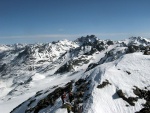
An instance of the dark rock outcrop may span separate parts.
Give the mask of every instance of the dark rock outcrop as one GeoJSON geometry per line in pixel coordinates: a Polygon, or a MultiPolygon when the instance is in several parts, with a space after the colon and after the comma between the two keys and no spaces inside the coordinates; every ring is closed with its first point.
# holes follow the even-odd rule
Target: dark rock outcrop
{"type": "Polygon", "coordinates": [[[146,101],[145,105],[144,103],[143,106],[145,108],[143,108],[139,111],[135,113],[150,113],[150,90],[143,90],[135,86],[135,89],[133,90],[134,94],[138,96],[139,98],[147,100],[146,101]]]}
{"type": "Polygon", "coordinates": [[[69,72],[75,69],[72,67],[77,66],[83,66],[81,65],[89,63],[89,61],[86,57],[86,55],[81,56],[80,58],[76,59],[72,59],[59,68],[55,73],[55,74],[62,73],[60,74],[64,73],[69,72]]]}
{"type": "Polygon", "coordinates": [[[0,66],[0,71],[1,73],[4,69],[5,71],[6,65],[7,64],[2,64],[4,65],[0,66]]]}
{"type": "Polygon", "coordinates": [[[32,54],[32,50],[29,46],[25,46],[27,47],[23,50],[25,51],[20,52],[17,57],[18,58],[25,57],[29,57],[30,54],[32,54]]]}
{"type": "Polygon", "coordinates": [[[114,42],[110,40],[108,41],[107,42],[108,45],[113,45],[114,43],[114,42]]]}
{"type": "Polygon", "coordinates": [[[132,72],[126,71],[125,71],[129,76],[131,73],[132,72]]]}
{"type": "Polygon", "coordinates": [[[144,53],[144,55],[150,55],[150,50],[148,51],[149,50],[145,50],[144,53]]]}
{"type": "Polygon", "coordinates": [[[72,65],[67,63],[65,64],[58,69],[55,73],[55,74],[68,72],[72,70],[70,69],[73,69],[72,65]]]}
{"type": "Polygon", "coordinates": [[[100,64],[97,63],[91,63],[86,70],[87,71],[88,71],[94,68],[100,64]]]}
{"type": "Polygon", "coordinates": [[[128,49],[127,53],[132,53],[136,52],[140,50],[139,46],[134,45],[130,45],[129,47],[128,45],[128,49]]]}
{"type": "Polygon", "coordinates": [[[79,85],[87,81],[84,79],[79,79],[76,83],[75,81],[75,85],[79,85]]]}
{"type": "Polygon", "coordinates": [[[110,85],[112,84],[108,82],[110,81],[106,80],[101,83],[103,84],[98,85],[97,88],[103,88],[108,85],[110,85]]]}
{"type": "Polygon", "coordinates": [[[117,93],[119,97],[123,99],[123,100],[127,102],[132,106],[136,105],[135,104],[134,102],[138,100],[138,98],[136,97],[127,97],[129,98],[125,97],[125,96],[123,92],[121,91],[123,90],[118,90],[117,93]]]}

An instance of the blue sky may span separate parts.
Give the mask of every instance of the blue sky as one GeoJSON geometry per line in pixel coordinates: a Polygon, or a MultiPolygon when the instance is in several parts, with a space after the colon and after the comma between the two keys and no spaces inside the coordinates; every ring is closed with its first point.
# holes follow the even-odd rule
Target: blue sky
{"type": "Polygon", "coordinates": [[[150,0],[0,0],[0,44],[25,43],[47,42],[65,39],[73,40],[81,36],[87,36],[85,35],[95,34],[98,38],[103,39],[121,40],[133,36],[140,36],[150,38],[150,0]]]}

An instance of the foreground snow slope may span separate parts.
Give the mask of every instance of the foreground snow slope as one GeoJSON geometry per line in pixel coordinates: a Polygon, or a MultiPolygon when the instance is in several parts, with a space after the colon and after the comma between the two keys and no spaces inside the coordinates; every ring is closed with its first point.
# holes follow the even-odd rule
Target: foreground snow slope
{"type": "Polygon", "coordinates": [[[0,92],[1,90],[0,99],[0,113],[46,113],[67,113],[66,109],[62,107],[62,102],[60,98],[60,95],[63,88],[67,87],[67,83],[73,80],[72,85],[72,89],[73,93],[77,95],[79,92],[83,92],[83,95],[81,104],[83,107],[83,113],[133,113],[140,110],[145,107],[143,105],[148,101],[145,97],[140,97],[135,92],[136,87],[140,89],[145,92],[150,90],[150,56],[148,52],[150,48],[150,41],[147,39],[139,37],[132,37],[124,41],[120,41],[114,42],[110,40],[106,40],[102,41],[95,37],[96,36],[90,35],[92,36],[83,37],[79,38],[73,42],[67,40],[61,41],[45,44],[25,45],[5,46],[1,46],[2,49],[0,53],[0,92]],[[50,100],[54,96],[55,99],[54,104],[51,104],[50,100]],[[60,92],[56,91],[60,90],[60,92]]]}
{"type": "Polygon", "coordinates": [[[97,71],[94,73],[96,73],[94,77],[92,74],[93,79],[99,78],[99,80],[97,83],[97,79],[96,79],[95,84],[95,86],[93,90],[91,100],[93,100],[88,103],[92,105],[88,108],[87,106],[87,112],[90,113],[133,113],[140,110],[142,108],[142,104],[144,104],[144,99],[139,99],[135,104],[135,106],[131,106],[127,107],[126,105],[130,105],[129,104],[117,96],[116,91],[118,89],[122,89],[122,90],[128,98],[129,96],[136,97],[136,95],[134,94],[132,89],[136,86],[142,89],[146,87],[150,90],[150,58],[149,56],[145,56],[141,53],[134,53],[132,54],[128,54],[113,62],[107,63],[100,66],[93,70],[91,71],[97,71]],[[105,87],[106,88],[98,89],[96,86],[103,81],[107,80],[106,79],[112,84],[105,87]],[[132,74],[128,74],[126,71],[130,72],[132,74]],[[102,73],[100,74],[99,75],[99,70],[102,73]]]}

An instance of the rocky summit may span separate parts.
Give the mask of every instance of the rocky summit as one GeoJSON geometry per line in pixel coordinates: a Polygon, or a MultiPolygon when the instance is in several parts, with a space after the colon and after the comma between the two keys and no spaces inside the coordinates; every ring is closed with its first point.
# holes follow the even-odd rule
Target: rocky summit
{"type": "Polygon", "coordinates": [[[67,109],[72,113],[150,113],[150,40],[142,37],[131,37],[127,39],[118,41],[106,40],[101,40],[94,35],[87,35],[87,36],[78,38],[74,41],[64,40],[49,43],[27,44],[1,45],[0,46],[0,113],[67,113],[67,109]],[[62,96],[65,91],[66,96],[67,96],[63,105],[62,96]],[[71,91],[73,97],[70,101],[69,95],[71,91]],[[67,108],[70,104],[71,109],[67,108]]]}

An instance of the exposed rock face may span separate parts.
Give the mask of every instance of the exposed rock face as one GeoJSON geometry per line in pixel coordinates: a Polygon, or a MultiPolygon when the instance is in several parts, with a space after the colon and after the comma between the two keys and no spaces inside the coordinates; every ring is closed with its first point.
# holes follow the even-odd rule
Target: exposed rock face
{"type": "Polygon", "coordinates": [[[129,76],[131,73],[132,72],[126,71],[125,71],[129,76]]]}
{"type": "Polygon", "coordinates": [[[110,40],[106,43],[109,45],[113,45],[114,43],[114,42],[110,40]]]}
{"type": "Polygon", "coordinates": [[[129,46],[128,47],[128,53],[133,53],[140,50],[139,46],[131,45],[129,46]]]}
{"type": "Polygon", "coordinates": [[[92,49],[88,52],[84,54],[87,55],[91,55],[95,52],[98,51],[102,51],[106,49],[107,47],[107,46],[115,44],[114,43],[114,42],[110,40],[104,41],[106,42],[98,40],[98,38],[94,35],[89,36],[87,35],[86,37],[82,37],[77,39],[75,42],[80,44],[81,46],[81,47],[85,48],[86,46],[90,46],[91,48],[92,49]]]}
{"type": "Polygon", "coordinates": [[[75,84],[75,85],[79,85],[87,81],[83,79],[79,79],[75,84]]]}
{"type": "Polygon", "coordinates": [[[65,64],[58,69],[55,73],[55,74],[68,72],[72,70],[73,68],[71,64],[65,63],[67,64],[65,64]]]}
{"type": "Polygon", "coordinates": [[[87,71],[88,71],[94,68],[100,64],[97,63],[91,63],[86,70],[87,71]]]}
{"type": "Polygon", "coordinates": [[[79,43],[79,44],[84,46],[85,45],[90,45],[90,46],[97,43],[97,41],[98,41],[96,36],[95,35],[91,35],[91,36],[87,35],[86,37],[81,36],[83,37],[77,39],[75,42],[79,43]]]}
{"type": "Polygon", "coordinates": [[[25,57],[29,57],[29,55],[31,55],[33,53],[31,48],[28,46],[26,46],[25,50],[21,52],[18,54],[17,58],[25,57]]]}
{"type": "Polygon", "coordinates": [[[108,85],[110,85],[112,84],[108,82],[110,81],[106,80],[101,83],[103,84],[98,85],[97,88],[103,88],[108,85]]]}
{"type": "Polygon", "coordinates": [[[150,109],[148,108],[144,108],[142,109],[138,112],[135,113],[150,113],[150,109]]]}
{"type": "Polygon", "coordinates": [[[6,67],[6,64],[2,64],[4,65],[0,66],[0,72],[4,71],[6,67]]]}
{"type": "Polygon", "coordinates": [[[145,108],[143,108],[139,111],[135,113],[150,113],[150,90],[143,90],[135,86],[135,89],[133,90],[134,94],[138,96],[139,98],[147,100],[146,101],[146,103],[142,106],[145,108]]]}
{"type": "Polygon", "coordinates": [[[79,57],[81,58],[76,59],[72,59],[70,60],[58,69],[55,73],[56,74],[60,73],[64,73],[73,71],[75,66],[82,66],[84,64],[88,64],[89,63],[89,59],[84,55],[84,56],[79,57]]]}
{"type": "Polygon", "coordinates": [[[135,104],[134,102],[135,102],[139,99],[136,97],[127,97],[129,98],[125,97],[125,96],[123,92],[121,91],[123,90],[118,90],[117,92],[118,96],[127,102],[132,106],[136,105],[135,104]]]}
{"type": "Polygon", "coordinates": [[[150,50],[148,51],[149,50],[145,50],[144,53],[144,55],[150,55],[150,50]]]}

